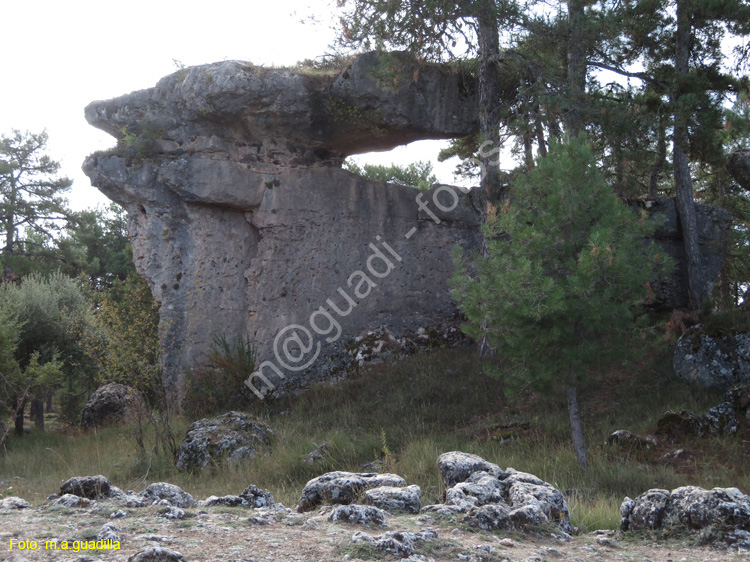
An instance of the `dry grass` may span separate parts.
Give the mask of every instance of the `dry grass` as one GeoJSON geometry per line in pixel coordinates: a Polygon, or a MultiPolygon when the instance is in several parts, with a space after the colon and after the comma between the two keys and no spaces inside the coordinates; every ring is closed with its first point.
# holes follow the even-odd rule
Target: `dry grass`
{"type": "MultiPolygon", "coordinates": [[[[21,439],[13,439],[0,459],[1,494],[16,494],[36,502],[56,491],[67,477],[102,473],[123,489],[141,489],[151,481],[170,481],[200,498],[210,495],[239,494],[250,482],[269,490],[283,503],[293,506],[307,480],[329,470],[361,471],[364,463],[379,460],[412,483],[422,486],[424,503],[440,502],[443,491],[435,461],[440,453],[453,449],[476,453],[502,466],[533,473],[567,492],[575,524],[587,529],[615,527],[619,520],[618,506],[625,494],[633,497],[652,487],[673,488],[682,485],[733,486],[750,491],[750,476],[745,469],[750,437],[745,426],[741,436],[691,440],[676,444],[664,443],[657,452],[636,455],[611,449],[603,444],[609,433],[620,428],[646,434],[654,430],[657,418],[667,409],[692,409],[700,414],[717,403],[718,397],[672,380],[665,352],[655,353],[635,364],[610,366],[581,395],[591,469],[585,472],[577,466],[570,443],[567,413],[560,398],[524,394],[508,402],[498,380],[484,376],[472,349],[432,351],[406,360],[371,367],[341,383],[317,387],[298,398],[256,405],[250,412],[270,425],[277,433],[272,453],[238,467],[217,469],[198,475],[178,473],[163,455],[139,456],[133,444],[131,428],[113,428],[93,433],[32,433],[21,439]],[[673,465],[661,460],[662,453],[679,448],[691,450],[693,458],[673,465]],[[327,442],[326,458],[313,466],[302,461],[302,456],[327,442]]],[[[176,435],[183,436],[189,420],[175,420],[176,435]]]]}

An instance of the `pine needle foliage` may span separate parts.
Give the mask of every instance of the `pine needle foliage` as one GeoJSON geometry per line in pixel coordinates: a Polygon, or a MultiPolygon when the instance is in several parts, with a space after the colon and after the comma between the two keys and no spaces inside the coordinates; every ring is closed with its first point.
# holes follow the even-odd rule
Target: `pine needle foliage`
{"type": "Polygon", "coordinates": [[[541,390],[558,390],[573,383],[581,383],[595,365],[633,353],[638,334],[644,335],[642,306],[650,297],[649,284],[671,268],[671,260],[656,245],[644,242],[658,226],[644,214],[638,215],[618,198],[598,167],[591,145],[584,137],[552,143],[549,155],[537,159],[537,166],[511,183],[511,198],[502,207],[490,209],[484,231],[488,239],[488,254],[467,260],[457,248],[454,257],[458,271],[451,281],[452,293],[468,320],[463,331],[478,340],[487,332],[488,341],[500,359],[512,368],[502,370],[509,389],[525,384],[541,390]]]}

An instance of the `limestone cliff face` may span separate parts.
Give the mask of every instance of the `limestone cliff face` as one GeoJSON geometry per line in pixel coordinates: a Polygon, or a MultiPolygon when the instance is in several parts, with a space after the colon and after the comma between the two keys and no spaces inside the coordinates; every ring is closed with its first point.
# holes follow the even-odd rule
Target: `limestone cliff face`
{"type": "Polygon", "coordinates": [[[373,75],[374,55],[364,55],[337,76],[309,76],[293,72],[260,69],[241,62],[225,62],[182,70],[161,80],[156,87],[86,107],[87,120],[120,140],[120,149],[89,157],[83,167],[93,184],[127,209],[136,267],[149,283],[161,310],[160,332],[164,378],[174,400],[179,400],[185,371],[208,350],[215,335],[245,336],[257,346],[261,361],[269,361],[261,372],[277,386],[289,382],[298,386],[337,370],[352,338],[366,329],[382,325],[397,334],[451,321],[456,313],[445,282],[452,273],[450,250],[455,244],[476,248],[478,216],[468,195],[444,186],[422,195],[412,189],[367,181],[338,167],[348,154],[391,147],[422,138],[463,136],[476,128],[476,102],[471,81],[437,67],[419,67],[405,59],[402,70],[408,78],[398,87],[379,83],[373,75]]]}

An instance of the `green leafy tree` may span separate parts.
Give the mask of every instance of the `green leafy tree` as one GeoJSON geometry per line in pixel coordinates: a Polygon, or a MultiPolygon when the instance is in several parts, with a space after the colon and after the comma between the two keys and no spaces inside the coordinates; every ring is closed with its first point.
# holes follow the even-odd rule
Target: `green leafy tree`
{"type": "Polygon", "coordinates": [[[134,387],[153,400],[161,390],[158,362],[159,352],[158,325],[159,321],[158,308],[146,283],[138,274],[132,273],[123,281],[115,280],[111,288],[97,294],[99,302],[95,316],[96,322],[103,334],[103,338],[89,340],[92,345],[88,354],[99,358],[101,369],[99,375],[100,382],[116,382],[134,387]]]}
{"type": "MultiPolygon", "coordinates": [[[[94,321],[90,303],[80,281],[57,272],[47,276],[36,273],[29,274],[18,283],[3,283],[0,287],[0,301],[19,322],[19,335],[15,356],[20,366],[24,370],[35,361],[38,366],[59,361],[69,383],[68,405],[70,422],[75,400],[88,395],[95,387],[97,381],[98,367],[97,358],[89,353],[90,342],[102,337],[94,321]]],[[[18,387],[34,385],[34,381],[26,381],[22,378],[18,387]]]]}
{"type": "Polygon", "coordinates": [[[564,145],[553,141],[547,156],[539,158],[534,168],[511,183],[511,201],[490,212],[485,228],[489,253],[468,261],[456,250],[457,274],[451,281],[453,294],[467,318],[466,333],[475,338],[485,337],[507,367],[502,372],[508,384],[528,382],[537,389],[566,393],[576,455],[581,466],[588,467],[578,403],[578,387],[586,382],[586,377],[600,362],[630,354],[639,325],[634,321],[640,304],[649,298],[648,283],[667,271],[670,260],[653,245],[644,246],[644,239],[654,232],[654,225],[619,201],[599,168],[590,143],[581,134],[564,145]]]}
{"type": "Polygon", "coordinates": [[[14,130],[10,136],[0,136],[0,219],[4,240],[1,252],[6,274],[17,267],[18,257],[26,255],[52,238],[62,228],[62,221],[68,216],[67,201],[64,196],[72,184],[71,180],[65,177],[55,177],[61,166],[45,154],[48,136],[45,132],[36,134],[14,130]]]}
{"type": "MultiPolygon", "coordinates": [[[[16,358],[16,354],[21,337],[22,326],[6,301],[0,301],[0,395],[3,399],[0,403],[0,416],[10,415],[17,435],[22,436],[24,432],[23,426],[25,406],[30,399],[41,399],[49,390],[60,383],[63,377],[62,364],[54,355],[51,360],[40,363],[40,352],[34,352],[25,368],[21,370],[16,358]]],[[[1,444],[5,435],[0,435],[1,444]]]]}
{"type": "Polygon", "coordinates": [[[429,190],[433,184],[437,183],[437,179],[433,173],[432,163],[419,161],[421,162],[412,163],[407,166],[400,166],[392,163],[390,166],[366,164],[360,166],[353,162],[346,161],[343,167],[351,172],[371,180],[415,188],[424,191],[429,190]]]}

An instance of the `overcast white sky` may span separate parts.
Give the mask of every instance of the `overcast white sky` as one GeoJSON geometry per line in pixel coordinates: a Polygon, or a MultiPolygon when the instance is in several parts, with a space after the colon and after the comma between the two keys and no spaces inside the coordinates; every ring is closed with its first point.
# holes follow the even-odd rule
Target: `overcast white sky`
{"type": "MultiPolygon", "coordinates": [[[[129,0],[123,3],[104,0],[4,0],[2,4],[2,84],[0,88],[0,134],[9,134],[13,128],[38,132],[46,128],[49,135],[49,156],[62,163],[62,173],[75,181],[70,197],[73,208],[80,209],[107,202],[80,170],[86,154],[114,145],[112,137],[88,125],[82,110],[92,100],[112,98],[135,90],[151,87],[162,77],[177,70],[174,60],[188,66],[228,59],[249,60],[256,64],[287,65],[324,54],[335,37],[331,25],[334,0],[215,0],[208,2],[161,0],[129,0]],[[316,24],[299,22],[312,14],[327,22],[316,24]]],[[[435,156],[441,143],[427,140],[416,148],[393,155],[377,155],[367,159],[378,163],[406,162],[435,156]]],[[[455,162],[442,166],[438,172],[440,181],[450,181],[455,162]]]]}

